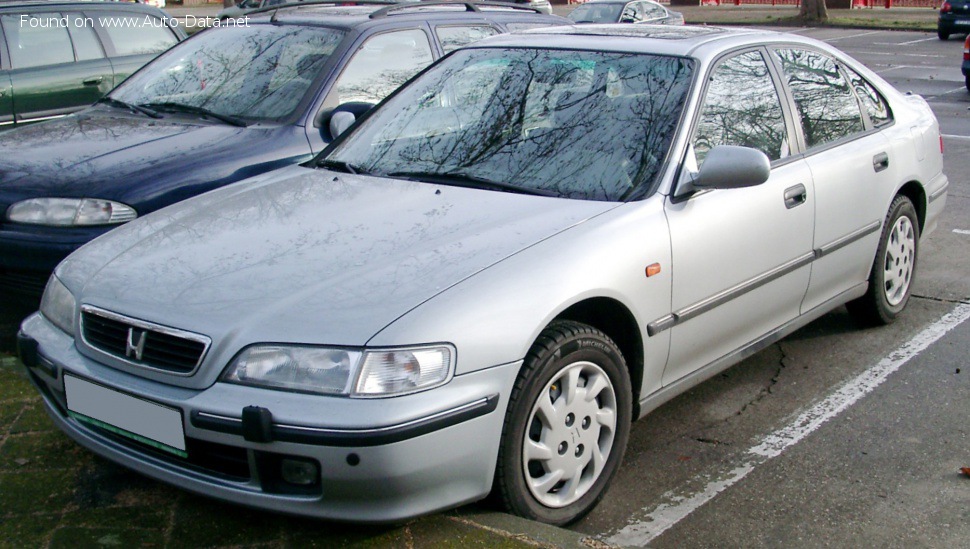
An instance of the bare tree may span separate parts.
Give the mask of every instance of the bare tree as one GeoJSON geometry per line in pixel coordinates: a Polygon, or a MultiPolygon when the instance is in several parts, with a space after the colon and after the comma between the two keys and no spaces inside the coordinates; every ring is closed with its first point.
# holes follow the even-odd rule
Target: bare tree
{"type": "Polygon", "coordinates": [[[823,22],[827,21],[828,17],[827,9],[825,4],[825,0],[801,0],[800,9],[800,18],[805,21],[814,22],[823,22]]]}

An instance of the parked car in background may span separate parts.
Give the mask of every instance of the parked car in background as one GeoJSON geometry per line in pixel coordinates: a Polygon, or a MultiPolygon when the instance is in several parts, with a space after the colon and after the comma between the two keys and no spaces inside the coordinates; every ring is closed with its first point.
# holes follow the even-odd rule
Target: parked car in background
{"type": "MultiPolygon", "coordinates": [[[[231,6],[224,9],[218,13],[217,18],[222,19],[240,17],[260,9],[268,8],[293,3],[318,2],[320,0],[243,0],[231,6]]],[[[492,0],[496,2],[506,2],[535,9],[540,13],[551,14],[552,10],[551,5],[548,0],[492,0]]],[[[421,0],[396,0],[400,2],[415,1],[421,0]]]]}
{"type": "Polygon", "coordinates": [[[482,498],[492,490],[510,512],[560,525],[584,516],[602,498],[623,457],[632,420],[842,304],[864,324],[890,323],[907,307],[922,237],[937,226],[947,195],[938,123],[925,99],[901,94],[872,71],[827,44],[793,34],[700,27],[667,27],[584,25],[495,36],[452,53],[394,94],[311,162],[275,171],[153,213],[96,240],[61,263],[48,284],[40,311],[22,324],[21,357],[55,424],[81,445],[111,460],[186,490],[272,511],[362,522],[397,521],[482,498]]]}
{"type": "Polygon", "coordinates": [[[305,161],[331,141],[329,122],[338,104],[359,116],[437,58],[471,41],[511,30],[569,23],[566,19],[504,4],[443,3],[414,5],[362,4],[343,2],[317,6],[293,5],[250,16],[247,26],[226,26],[206,30],[170,50],[119,86],[95,106],[71,117],[0,133],[0,287],[38,297],[52,268],[72,250],[119,224],[202,192],[289,164],[305,161]]]}
{"type": "Polygon", "coordinates": [[[965,34],[970,32],[970,0],[945,0],[940,7],[938,19],[938,36],[940,40],[948,40],[951,34],[965,34]]]}
{"type": "Polygon", "coordinates": [[[656,2],[649,0],[618,1],[614,0],[590,0],[579,5],[568,15],[569,19],[578,24],[595,23],[644,23],[651,24],[684,25],[684,19],[682,13],[671,10],[656,2]]]}
{"type": "Polygon", "coordinates": [[[144,4],[109,2],[28,2],[0,2],[0,129],[7,129],[23,124],[59,117],[89,106],[143,65],[185,37],[184,33],[164,12],[144,4]]]}

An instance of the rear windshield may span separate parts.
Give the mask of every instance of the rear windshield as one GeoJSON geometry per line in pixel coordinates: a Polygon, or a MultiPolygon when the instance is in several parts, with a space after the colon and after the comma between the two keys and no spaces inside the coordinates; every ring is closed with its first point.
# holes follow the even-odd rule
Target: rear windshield
{"type": "Polygon", "coordinates": [[[178,45],[121,85],[110,95],[116,99],[135,105],[177,104],[204,108],[216,113],[252,121],[278,121],[290,116],[343,38],[344,32],[326,28],[259,24],[247,26],[227,27],[208,30],[178,45]]]}
{"type": "Polygon", "coordinates": [[[430,180],[459,177],[502,184],[554,196],[592,200],[619,201],[642,197],[651,189],[667,155],[691,83],[693,64],[689,59],[660,55],[551,50],[489,48],[458,50],[395,95],[328,157],[362,172],[391,176],[398,174],[424,174],[430,180]]]}

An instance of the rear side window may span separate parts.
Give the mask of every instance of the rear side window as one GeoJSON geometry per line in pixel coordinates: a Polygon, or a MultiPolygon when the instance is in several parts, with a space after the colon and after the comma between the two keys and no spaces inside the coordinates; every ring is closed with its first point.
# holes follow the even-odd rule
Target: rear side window
{"type": "Polygon", "coordinates": [[[92,26],[87,23],[85,18],[79,13],[68,15],[69,30],[73,42],[76,55],[78,61],[100,59],[105,56],[101,45],[92,26]]]}
{"type": "Polygon", "coordinates": [[[482,25],[474,26],[440,26],[436,28],[436,33],[440,42],[443,52],[447,53],[464,46],[472,42],[480,40],[499,33],[499,31],[493,27],[482,25]]]}
{"type": "Polygon", "coordinates": [[[0,19],[5,34],[13,69],[24,68],[74,62],[74,50],[62,14],[56,13],[45,13],[36,15],[3,15],[0,19]]]}
{"type": "Polygon", "coordinates": [[[162,19],[150,16],[110,14],[97,16],[99,24],[106,33],[114,48],[116,56],[151,54],[162,52],[177,42],[176,37],[166,25],[162,19]]]}
{"type": "Polygon", "coordinates": [[[733,57],[720,63],[712,72],[704,105],[693,143],[698,165],[702,164],[708,152],[717,145],[730,145],[750,147],[762,151],[773,161],[790,155],[784,118],[779,97],[765,61],[760,52],[751,51],[733,57]]]}
{"type": "Polygon", "coordinates": [[[853,87],[864,109],[868,115],[873,126],[878,127],[891,123],[893,119],[887,103],[880,93],[867,81],[862,77],[850,69],[845,68],[846,73],[848,74],[853,87]]]}
{"type": "Polygon", "coordinates": [[[355,101],[377,103],[431,63],[433,59],[431,48],[427,35],[423,31],[416,29],[389,32],[373,36],[367,39],[353,56],[336,83],[335,89],[338,96],[335,100],[327,103],[339,104],[355,101]]]}
{"type": "Polygon", "coordinates": [[[834,60],[817,52],[805,50],[784,49],[775,51],[789,85],[801,122],[807,146],[812,147],[822,145],[864,131],[864,124],[859,105],[850,85],[843,76],[834,60]]]}

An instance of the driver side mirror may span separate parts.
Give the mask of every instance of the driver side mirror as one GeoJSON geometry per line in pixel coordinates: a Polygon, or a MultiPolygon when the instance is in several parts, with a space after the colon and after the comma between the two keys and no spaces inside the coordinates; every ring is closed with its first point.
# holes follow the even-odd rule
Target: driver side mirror
{"type": "Polygon", "coordinates": [[[767,181],[770,176],[770,161],[764,153],[758,150],[746,147],[724,145],[720,145],[715,147],[708,152],[698,173],[692,177],[681,181],[676,196],[682,196],[690,192],[705,189],[729,189],[749,187],[759,185],[767,181]]]}
{"type": "Polygon", "coordinates": [[[333,139],[337,138],[356,122],[356,117],[352,112],[345,111],[334,112],[330,119],[329,128],[330,133],[333,139]]]}

